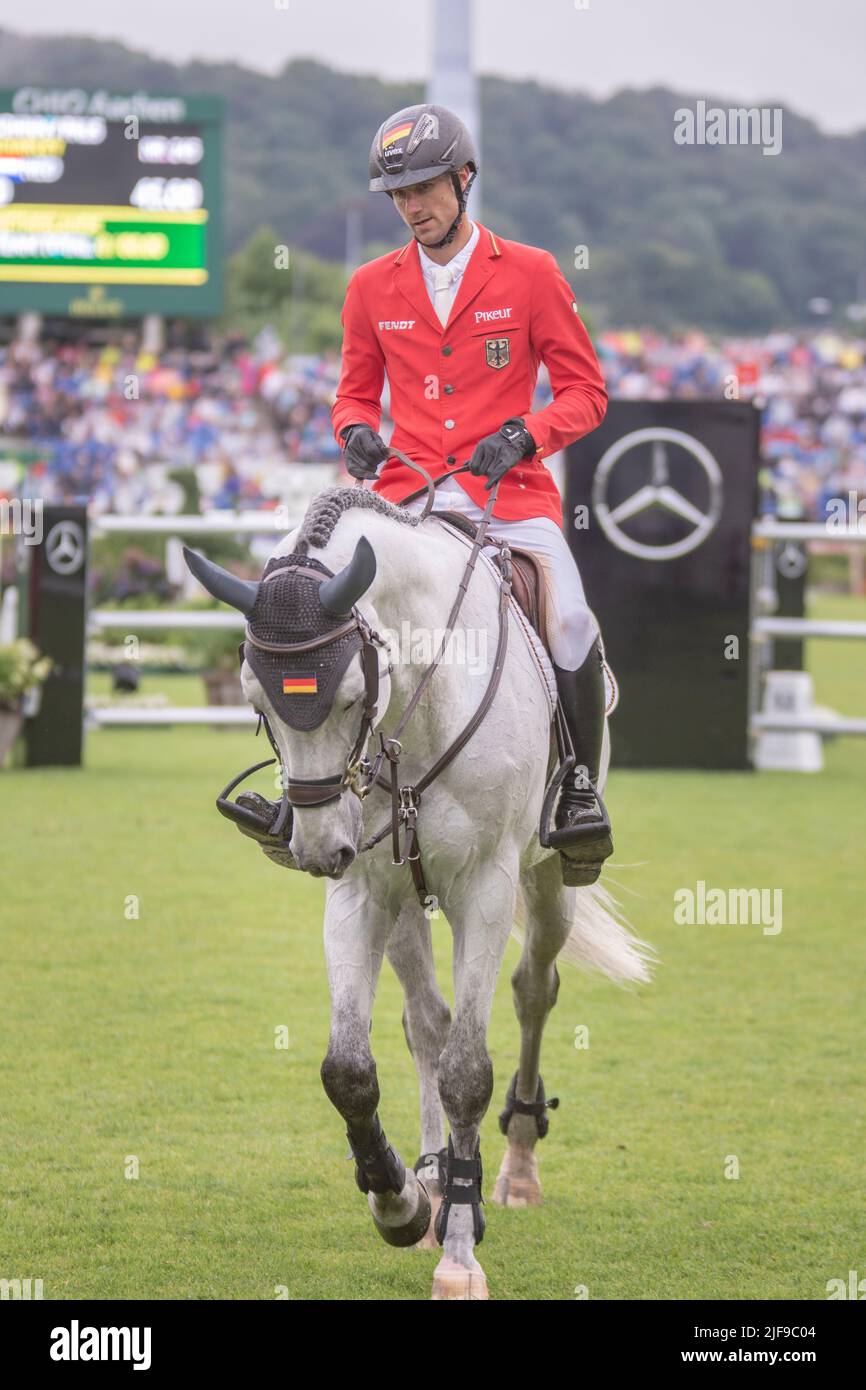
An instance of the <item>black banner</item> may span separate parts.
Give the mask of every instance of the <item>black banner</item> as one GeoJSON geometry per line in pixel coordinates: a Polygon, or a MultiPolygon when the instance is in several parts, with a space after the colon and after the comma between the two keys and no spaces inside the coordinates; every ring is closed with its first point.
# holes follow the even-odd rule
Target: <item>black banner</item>
{"type": "MultiPolygon", "coordinates": [[[[62,1385],[78,1375],[92,1382],[128,1377],[135,1384],[137,1371],[163,1382],[166,1373],[285,1375],[295,1333],[303,1339],[310,1323],[306,1313],[303,1327],[295,1323],[292,1303],[190,1302],[94,1302],[18,1303],[4,1310],[5,1350],[25,1378],[35,1372],[62,1385]]],[[[628,1302],[581,1298],[570,1300],[569,1330],[578,1325],[595,1340],[606,1339],[605,1358],[612,1369],[662,1370],[691,1365],[804,1365],[823,1375],[849,1369],[860,1347],[861,1316],[834,1301],[734,1300],[729,1302],[640,1300],[628,1302]]]]}
{"type": "Polygon", "coordinates": [[[46,504],[43,511],[41,544],[30,548],[28,634],[43,654],[51,658],[55,666],[42,687],[41,707],[36,717],[26,721],[27,765],[81,765],[83,737],[84,666],[88,543],[87,514],[82,506],[46,504]]]}
{"type": "MultiPolygon", "coordinates": [[[[803,618],[805,614],[805,593],[808,564],[808,553],[805,543],[797,541],[775,542],[773,558],[776,571],[776,589],[779,602],[772,616],[783,618],[803,618]]],[[[775,638],[773,652],[773,669],[802,671],[804,667],[803,638],[775,638]]]]}
{"type": "Polygon", "coordinates": [[[748,403],[716,401],[611,402],[603,425],[567,450],[564,522],[590,605],[599,620],[607,654],[620,686],[620,703],[611,718],[614,766],[747,768],[750,548],[750,527],[756,512],[760,413],[748,403]]]}

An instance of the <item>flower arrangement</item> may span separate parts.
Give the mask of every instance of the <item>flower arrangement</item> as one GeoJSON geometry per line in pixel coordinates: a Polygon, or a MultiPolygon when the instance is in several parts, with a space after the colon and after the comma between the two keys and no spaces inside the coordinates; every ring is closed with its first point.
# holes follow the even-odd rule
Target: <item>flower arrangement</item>
{"type": "Polygon", "coordinates": [[[29,639],[22,638],[6,645],[0,645],[0,708],[12,712],[21,710],[26,695],[45,680],[54,665],[51,658],[43,656],[29,639]]]}

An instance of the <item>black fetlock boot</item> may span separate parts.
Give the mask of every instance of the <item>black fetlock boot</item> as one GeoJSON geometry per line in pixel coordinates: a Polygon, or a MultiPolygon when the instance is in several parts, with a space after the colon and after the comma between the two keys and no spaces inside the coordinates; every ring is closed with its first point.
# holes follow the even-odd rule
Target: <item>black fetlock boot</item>
{"type": "Polygon", "coordinates": [[[397,1151],[389,1144],[376,1113],[371,1127],[362,1139],[356,1139],[348,1128],[347,1136],[355,1163],[355,1180],[362,1193],[378,1195],[380,1202],[371,1201],[371,1212],[375,1226],[384,1240],[392,1246],[401,1247],[415,1245],[426,1235],[431,1219],[431,1204],[425,1184],[413,1173],[408,1185],[415,1188],[416,1208],[408,1214],[389,1205],[389,1196],[401,1196],[407,1181],[406,1168],[397,1151]]]}
{"type": "Polygon", "coordinates": [[[581,668],[575,671],[567,671],[554,664],[559,700],[574,750],[575,766],[563,781],[555,817],[555,828],[550,835],[550,844],[560,850],[564,883],[571,886],[585,886],[599,878],[602,863],[613,851],[610,825],[605,808],[596,794],[600,768],[605,716],[606,698],[600,642],[596,638],[581,668]]]}

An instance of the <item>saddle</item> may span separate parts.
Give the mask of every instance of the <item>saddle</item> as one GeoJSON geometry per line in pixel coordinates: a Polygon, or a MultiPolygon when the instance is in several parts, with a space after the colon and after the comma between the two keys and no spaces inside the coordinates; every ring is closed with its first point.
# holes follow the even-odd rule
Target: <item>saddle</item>
{"type": "MultiPolygon", "coordinates": [[[[509,545],[511,578],[511,594],[536,632],[553,666],[554,659],[547,637],[545,576],[540,560],[533,552],[509,545]]],[[[539,843],[544,848],[550,847],[551,819],[559,789],[575,763],[574,748],[557,679],[557,697],[551,724],[551,764],[548,770],[549,779],[545,792],[539,829],[539,843]]],[[[475,541],[478,525],[461,513],[449,510],[433,510],[430,515],[437,517],[475,541]]],[[[567,853],[563,849],[561,856],[563,867],[563,882],[568,886],[579,886],[587,882],[582,868],[574,869],[567,853]]],[[[616,686],[612,674],[605,661],[605,669],[609,678],[611,695],[606,713],[616,706],[616,686]]],[[[593,788],[604,821],[609,831],[609,822],[606,809],[599,793],[593,788]]],[[[476,1232],[476,1243],[480,1237],[476,1232]]]]}
{"type": "MultiPolygon", "coordinates": [[[[546,615],[546,587],[541,562],[533,552],[509,546],[512,564],[512,595],[538,635],[552,663],[553,656],[548,643],[546,615]]],[[[463,532],[471,540],[475,540],[478,524],[459,512],[447,510],[434,510],[431,515],[439,518],[463,532]]]]}

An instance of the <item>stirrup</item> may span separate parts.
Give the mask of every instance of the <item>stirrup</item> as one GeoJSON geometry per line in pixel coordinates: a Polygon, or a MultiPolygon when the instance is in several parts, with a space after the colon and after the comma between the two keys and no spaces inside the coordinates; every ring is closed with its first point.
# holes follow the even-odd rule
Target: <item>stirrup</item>
{"type": "Polygon", "coordinates": [[[483,1204],[482,1187],[482,1165],[480,1153],[480,1137],[477,1141],[473,1159],[460,1159],[455,1156],[451,1136],[449,1135],[446,1160],[445,1186],[442,1204],[436,1218],[434,1232],[439,1245],[443,1245],[447,1231],[448,1216],[452,1205],[472,1205],[474,1243],[478,1246],[482,1242],[486,1225],[486,1221],[481,1208],[483,1204]],[[455,1178],[472,1180],[469,1185],[459,1186],[454,1183],[455,1178]]]}
{"type": "Polygon", "coordinates": [[[587,818],[583,824],[562,826],[549,831],[548,842],[550,846],[564,852],[564,857],[576,863],[599,863],[613,852],[611,825],[606,806],[596,786],[589,781],[585,790],[591,793],[597,804],[599,814],[591,819],[587,818]]]}
{"type": "Polygon", "coordinates": [[[499,1129],[507,1137],[509,1124],[513,1114],[535,1115],[538,1138],[544,1138],[548,1132],[549,1120],[545,1110],[558,1108],[560,1102],[556,1096],[549,1100],[545,1099],[545,1091],[542,1077],[539,1073],[535,1102],[523,1102],[516,1097],[516,1086],[519,1072],[515,1072],[509,1085],[504,1108],[499,1117],[499,1129]]]}

